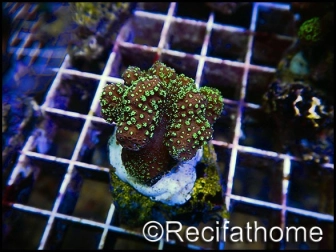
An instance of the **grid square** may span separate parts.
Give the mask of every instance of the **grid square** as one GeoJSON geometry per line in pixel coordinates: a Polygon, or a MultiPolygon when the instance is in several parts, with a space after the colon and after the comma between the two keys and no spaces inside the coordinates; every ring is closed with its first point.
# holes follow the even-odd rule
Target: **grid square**
{"type": "Polygon", "coordinates": [[[94,170],[81,167],[76,167],[76,171],[74,172],[72,184],[67,192],[70,193],[70,190],[74,192],[78,190],[78,198],[72,214],[73,215],[81,218],[88,219],[104,223],[106,219],[108,212],[112,202],[112,196],[110,192],[110,187],[109,174],[105,172],[101,171],[94,170]],[[71,186],[76,184],[77,186],[71,186]],[[77,190],[73,190],[74,187],[77,190]]]}
{"type": "Polygon", "coordinates": [[[268,114],[264,110],[252,108],[244,107],[242,115],[242,124],[239,139],[239,145],[249,146],[260,149],[281,152],[283,151],[283,147],[279,138],[279,134],[276,129],[274,122],[268,114]]]}
{"type": "Polygon", "coordinates": [[[135,44],[150,46],[157,46],[159,42],[160,38],[160,34],[163,27],[164,21],[158,19],[154,19],[147,17],[134,15],[131,19],[123,29],[127,31],[125,35],[125,42],[131,42],[135,44]]]}
{"type": "Polygon", "coordinates": [[[220,91],[223,97],[234,100],[239,100],[241,84],[242,80],[243,72],[243,68],[223,63],[217,63],[206,60],[201,81],[200,86],[208,86],[216,88],[220,91]]]}
{"type": "Polygon", "coordinates": [[[141,70],[145,70],[151,67],[155,60],[156,56],[156,50],[146,47],[146,48],[128,43],[121,43],[113,65],[109,74],[109,76],[120,78],[127,67],[132,66],[138,66],[141,70]]]}
{"type": "Polygon", "coordinates": [[[259,32],[275,33],[280,35],[289,36],[295,36],[295,32],[294,28],[295,26],[295,22],[293,13],[283,9],[279,9],[269,6],[259,6],[258,11],[258,17],[256,25],[256,31],[259,32]]]}
{"type": "Polygon", "coordinates": [[[248,38],[247,34],[238,30],[225,29],[224,27],[219,27],[217,26],[212,29],[210,39],[209,48],[207,54],[208,56],[222,59],[235,60],[233,61],[243,62],[245,61],[245,57],[247,50],[247,46],[248,38]]]}
{"type": "Polygon", "coordinates": [[[49,155],[70,159],[74,150],[76,144],[81,130],[84,124],[84,120],[81,118],[74,118],[61,114],[51,113],[47,113],[44,120],[40,124],[35,133],[35,144],[33,147],[32,151],[49,155]]]}
{"type": "MultiPolygon", "coordinates": [[[[242,27],[248,29],[250,28],[253,5],[253,3],[251,2],[229,2],[225,3],[218,3],[218,8],[220,9],[213,8],[216,12],[215,17],[215,23],[229,25],[238,27],[242,27]],[[224,10],[220,11],[221,9],[221,4],[232,4],[236,6],[233,8],[231,13],[226,13],[224,10]]],[[[225,10],[225,5],[224,8],[225,10]]]]}
{"type": "Polygon", "coordinates": [[[246,102],[253,103],[260,105],[264,104],[263,103],[263,94],[265,94],[268,88],[272,81],[275,77],[275,72],[267,72],[259,70],[250,69],[248,75],[247,83],[247,87],[245,99],[246,102]]]}
{"type": "Polygon", "coordinates": [[[33,172],[34,180],[27,203],[27,205],[47,210],[52,210],[54,202],[57,197],[59,189],[66,171],[66,165],[58,162],[53,162],[39,158],[29,157],[30,163],[33,168],[33,172]]]}
{"type": "Polygon", "coordinates": [[[279,37],[272,33],[260,33],[256,32],[254,37],[253,42],[251,62],[253,64],[272,67],[276,68],[278,64],[284,55],[287,50],[293,45],[293,40],[290,38],[279,37]]]}
{"type": "Polygon", "coordinates": [[[199,22],[193,22],[189,21],[189,22],[179,19],[174,19],[169,27],[166,44],[163,48],[170,48],[168,49],[193,54],[200,54],[205,36],[206,31],[206,27],[205,23],[199,22]]]}
{"type": "Polygon", "coordinates": [[[233,186],[233,194],[234,194],[251,198],[258,200],[281,204],[282,196],[282,164],[283,164],[282,160],[266,158],[262,156],[259,156],[248,153],[238,152],[237,162],[236,166],[234,179],[233,186]]]}
{"type": "Polygon", "coordinates": [[[288,196],[287,205],[289,206],[307,210],[323,213],[334,215],[334,190],[330,189],[334,187],[334,180],[333,173],[335,172],[329,169],[325,169],[321,168],[314,164],[310,164],[306,162],[293,161],[292,164],[290,181],[288,191],[288,196]]]}
{"type": "Polygon", "coordinates": [[[47,223],[47,219],[46,216],[35,214],[30,213],[15,209],[10,209],[10,215],[7,211],[7,218],[4,219],[2,233],[2,249],[24,249],[33,250],[37,249],[45,227],[47,223]]]}
{"type": "Polygon", "coordinates": [[[98,85],[98,81],[96,80],[86,78],[77,76],[67,76],[63,75],[59,84],[49,101],[50,101],[49,107],[75,112],[83,114],[88,114],[89,112],[92,101],[95,94],[96,89],[98,85]]]}

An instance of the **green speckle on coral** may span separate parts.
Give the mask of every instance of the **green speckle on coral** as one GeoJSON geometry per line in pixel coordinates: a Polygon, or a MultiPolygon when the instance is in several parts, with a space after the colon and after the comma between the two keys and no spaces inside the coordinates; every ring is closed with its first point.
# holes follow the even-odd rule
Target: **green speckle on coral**
{"type": "Polygon", "coordinates": [[[304,43],[314,43],[319,41],[322,39],[322,35],[320,19],[318,17],[314,17],[304,22],[300,27],[298,32],[298,36],[300,40],[304,43]]]}
{"type": "MultiPolygon", "coordinates": [[[[149,138],[157,139],[155,143],[167,146],[165,155],[176,162],[181,161],[189,160],[194,157],[198,149],[202,148],[203,141],[211,139],[213,131],[212,125],[220,115],[223,107],[223,99],[217,89],[206,87],[196,88],[194,80],[182,74],[177,74],[174,69],[168,67],[157,60],[147,71],[141,71],[138,67],[130,66],[127,68],[122,76],[125,84],[112,84],[105,86],[102,95],[100,102],[104,119],[108,122],[116,122],[118,127],[128,125],[133,133],[132,138],[130,138],[128,132],[124,132],[117,131],[116,138],[122,147],[131,151],[136,151],[149,148],[149,138]],[[202,141],[194,143],[201,138],[202,141]],[[105,95],[111,93],[113,95],[105,95]]],[[[171,162],[165,161],[160,165],[156,162],[155,167],[163,171],[169,169],[164,166],[171,162]]],[[[143,183],[144,180],[153,179],[147,177],[147,171],[139,182],[143,183]]],[[[134,165],[132,169],[141,169],[134,165]]]]}

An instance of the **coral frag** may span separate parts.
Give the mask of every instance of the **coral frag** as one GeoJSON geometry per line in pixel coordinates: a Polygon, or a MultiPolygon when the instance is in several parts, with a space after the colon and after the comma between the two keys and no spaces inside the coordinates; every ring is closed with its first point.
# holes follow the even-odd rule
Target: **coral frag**
{"type": "Polygon", "coordinates": [[[312,44],[321,40],[321,34],[322,32],[321,27],[320,20],[318,17],[314,17],[304,22],[300,27],[298,32],[298,36],[301,41],[301,43],[312,44]]]}
{"type": "Polygon", "coordinates": [[[280,151],[286,151],[293,155],[301,157],[304,161],[312,161],[314,164],[333,163],[334,159],[334,42],[334,2],[328,2],[322,3],[314,2],[291,2],[291,9],[293,13],[299,17],[298,22],[298,39],[294,45],[287,51],[277,67],[276,76],[275,80],[270,83],[267,90],[264,95],[264,107],[275,123],[278,132],[279,142],[283,147],[280,151]]]}
{"type": "Polygon", "coordinates": [[[277,124],[277,126],[281,133],[281,139],[285,146],[292,154],[300,156],[305,160],[318,163],[333,162],[334,143],[334,109],[332,104],[326,99],[324,94],[314,89],[309,85],[303,82],[285,83],[277,80],[270,84],[268,91],[264,94],[264,107],[273,117],[277,124]]]}
{"type": "Polygon", "coordinates": [[[71,17],[77,26],[75,30],[74,36],[68,45],[68,51],[70,58],[71,65],[75,68],[84,71],[96,73],[101,73],[102,70],[107,60],[107,57],[121,28],[132,15],[137,3],[135,2],[71,2],[70,5],[71,17]]]}
{"type": "Polygon", "coordinates": [[[220,115],[223,107],[223,99],[217,89],[206,87],[197,88],[193,80],[183,74],[177,74],[175,70],[158,61],[147,71],[142,71],[137,67],[129,66],[123,74],[124,84],[112,84],[105,86],[101,99],[101,106],[104,119],[110,123],[115,122],[117,126],[116,137],[118,143],[123,147],[122,154],[122,159],[128,174],[137,180],[140,184],[152,185],[163,175],[168,172],[179,162],[183,162],[192,159],[203,145],[212,138],[212,125],[220,115]]]}

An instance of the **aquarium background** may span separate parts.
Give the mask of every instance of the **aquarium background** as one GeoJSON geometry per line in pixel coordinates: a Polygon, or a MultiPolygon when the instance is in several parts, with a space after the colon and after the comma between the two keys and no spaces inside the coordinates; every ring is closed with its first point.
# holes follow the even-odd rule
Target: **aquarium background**
{"type": "Polygon", "coordinates": [[[286,51],[296,40],[295,16],[290,11],[290,3],[247,3],[224,14],[202,3],[194,4],[168,2],[156,3],[137,3],[133,14],[115,30],[115,38],[105,59],[100,59],[96,65],[78,68],[69,55],[69,41],[75,40],[73,32],[76,27],[71,18],[72,13],[67,3],[2,3],[3,10],[12,20],[6,57],[3,50],[3,115],[2,248],[15,249],[198,249],[334,249],[334,163],[319,165],[305,162],[301,158],[278,151],[277,142],[272,140],[277,133],[274,127],[265,120],[265,115],[261,108],[263,94],[274,77],[277,65],[286,51]],[[214,126],[215,131],[212,143],[215,147],[225,202],[230,214],[230,225],[244,227],[247,222],[255,222],[267,228],[278,226],[283,229],[290,226],[311,228],[318,225],[323,231],[323,240],[317,244],[299,237],[299,241],[264,242],[260,240],[256,242],[182,243],[175,241],[150,243],[143,238],[140,229],[131,229],[118,222],[117,212],[110,192],[109,169],[107,142],[114,129],[114,125],[109,124],[101,117],[99,101],[101,91],[106,83],[121,82],[121,74],[130,65],[148,69],[158,57],[162,62],[194,79],[197,86],[211,86],[219,89],[224,97],[224,111],[214,126]],[[59,12],[66,18],[59,19],[59,12]]]}

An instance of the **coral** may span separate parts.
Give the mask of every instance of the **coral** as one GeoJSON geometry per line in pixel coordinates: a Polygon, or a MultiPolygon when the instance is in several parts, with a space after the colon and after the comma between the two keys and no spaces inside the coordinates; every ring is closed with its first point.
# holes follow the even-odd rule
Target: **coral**
{"type": "Polygon", "coordinates": [[[289,83],[278,80],[270,84],[268,91],[264,94],[264,109],[272,115],[277,124],[280,134],[281,140],[286,148],[293,154],[300,156],[305,160],[313,161],[317,163],[333,162],[333,153],[334,147],[333,142],[334,112],[333,105],[326,99],[324,94],[320,92],[303,82],[299,82],[289,83]]]}
{"type": "Polygon", "coordinates": [[[100,21],[105,19],[115,23],[121,15],[126,14],[128,15],[133,9],[136,3],[124,2],[74,2],[70,3],[73,13],[74,13],[73,18],[76,23],[87,27],[94,31],[98,26],[100,21]]]}
{"type": "Polygon", "coordinates": [[[82,71],[97,73],[101,72],[105,64],[114,42],[121,28],[131,16],[136,6],[136,2],[72,2],[69,9],[73,12],[71,16],[74,22],[77,26],[75,33],[75,38],[71,40],[67,48],[70,56],[72,66],[82,71]]]}
{"type": "Polygon", "coordinates": [[[310,44],[314,44],[322,40],[322,34],[320,18],[316,17],[314,17],[304,22],[300,27],[298,32],[298,36],[301,41],[301,43],[310,44]]]}
{"type": "Polygon", "coordinates": [[[209,143],[204,146],[204,150],[202,158],[198,164],[199,175],[196,180],[195,185],[192,191],[192,197],[186,204],[171,206],[160,202],[156,202],[138,192],[128,184],[119,179],[113,171],[110,172],[111,177],[112,195],[118,210],[119,216],[119,221],[126,226],[135,227],[143,226],[146,222],[154,220],[163,223],[168,220],[175,220],[180,221],[187,225],[196,225],[202,222],[206,222],[212,218],[229,218],[228,213],[223,203],[222,191],[216,164],[216,156],[212,145],[209,143]]]}
{"type": "Polygon", "coordinates": [[[100,102],[104,119],[110,123],[115,122],[117,126],[116,137],[118,143],[123,147],[122,158],[127,172],[139,182],[143,184],[151,184],[164,174],[168,172],[179,162],[191,160],[207,141],[211,139],[213,131],[212,125],[220,115],[223,105],[223,98],[218,90],[210,87],[203,87],[197,89],[193,80],[183,74],[177,74],[175,70],[158,61],[147,71],[142,71],[136,67],[128,67],[122,76],[125,82],[124,84],[114,84],[108,85],[104,88],[100,102]]]}
{"type": "Polygon", "coordinates": [[[330,117],[332,110],[331,106],[328,106],[321,96],[308,85],[300,82],[294,83],[281,83],[280,81],[276,81],[271,84],[269,89],[264,97],[266,102],[273,107],[270,109],[274,112],[277,112],[289,118],[300,117],[307,120],[307,125],[310,125],[312,127],[322,127],[326,120],[322,120],[322,119],[330,117]]]}
{"type": "Polygon", "coordinates": [[[332,94],[334,93],[333,87],[334,79],[334,23],[334,2],[292,2],[292,11],[300,18],[297,22],[298,26],[298,36],[299,40],[292,50],[296,53],[301,52],[309,68],[309,73],[305,82],[310,82],[315,87],[322,90],[327,93],[332,94]]]}
{"type": "Polygon", "coordinates": [[[298,26],[298,40],[285,54],[283,58],[278,65],[275,78],[270,84],[264,96],[264,109],[270,116],[277,130],[279,144],[283,147],[278,151],[284,151],[300,157],[304,160],[313,162],[317,164],[328,162],[333,162],[334,156],[334,138],[333,124],[334,110],[333,106],[334,100],[334,2],[317,3],[319,2],[291,2],[292,12],[298,16],[297,24],[298,26]]]}

